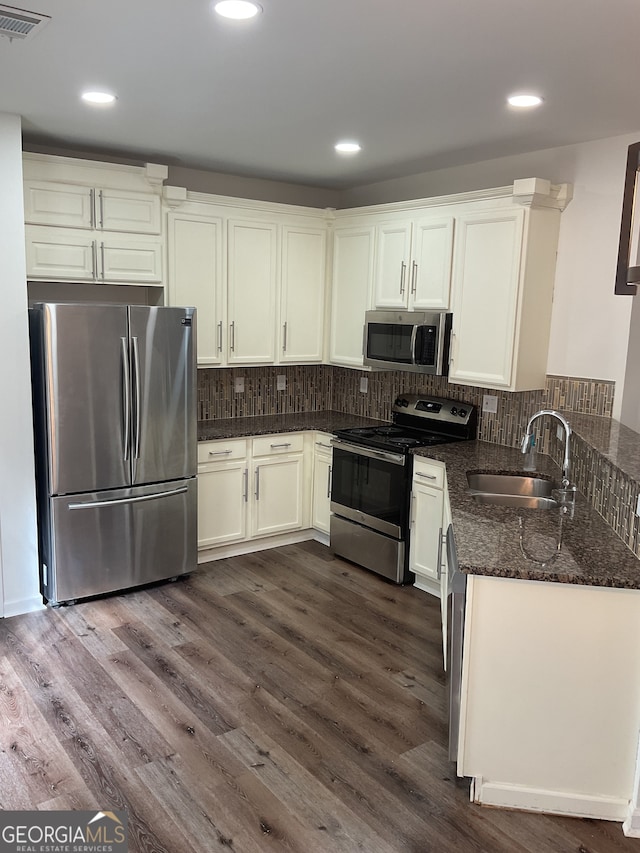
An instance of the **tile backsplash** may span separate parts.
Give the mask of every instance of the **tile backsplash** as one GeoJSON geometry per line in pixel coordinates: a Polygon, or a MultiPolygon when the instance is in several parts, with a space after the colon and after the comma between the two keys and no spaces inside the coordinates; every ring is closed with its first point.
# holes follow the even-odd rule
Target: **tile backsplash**
{"type": "MultiPolygon", "coordinates": [[[[204,420],[323,410],[333,410],[389,421],[394,398],[400,393],[426,393],[472,403],[479,407],[479,439],[508,446],[518,446],[529,416],[540,408],[555,408],[566,411],[611,417],[615,384],[611,382],[549,375],[544,390],[515,393],[449,384],[446,379],[396,371],[368,372],[324,365],[304,365],[254,368],[227,368],[199,369],[198,374],[198,418],[204,420]],[[497,412],[492,414],[481,412],[484,393],[497,396],[497,412]],[[277,391],[277,376],[285,376],[286,390],[277,391]],[[241,394],[234,390],[238,379],[244,380],[244,390],[241,394]],[[361,380],[366,377],[368,387],[366,393],[360,391],[361,380]]],[[[548,447],[549,438],[545,436],[541,449],[548,447]]]]}

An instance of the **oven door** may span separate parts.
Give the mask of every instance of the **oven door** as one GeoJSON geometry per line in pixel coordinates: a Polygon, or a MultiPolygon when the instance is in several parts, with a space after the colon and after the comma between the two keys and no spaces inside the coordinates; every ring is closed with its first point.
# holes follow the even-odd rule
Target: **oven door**
{"type": "Polygon", "coordinates": [[[331,502],[331,512],[398,539],[402,538],[407,527],[408,509],[408,468],[406,456],[361,446],[335,439],[333,443],[333,456],[331,502]]]}

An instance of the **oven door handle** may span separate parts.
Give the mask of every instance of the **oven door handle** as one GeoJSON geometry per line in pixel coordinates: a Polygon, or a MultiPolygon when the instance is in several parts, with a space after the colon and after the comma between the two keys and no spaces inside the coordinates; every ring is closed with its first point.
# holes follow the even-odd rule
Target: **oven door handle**
{"type": "Polygon", "coordinates": [[[334,448],[342,450],[358,455],[383,460],[399,466],[405,466],[406,462],[406,457],[401,454],[397,454],[354,444],[338,439],[332,439],[331,442],[334,448]]]}

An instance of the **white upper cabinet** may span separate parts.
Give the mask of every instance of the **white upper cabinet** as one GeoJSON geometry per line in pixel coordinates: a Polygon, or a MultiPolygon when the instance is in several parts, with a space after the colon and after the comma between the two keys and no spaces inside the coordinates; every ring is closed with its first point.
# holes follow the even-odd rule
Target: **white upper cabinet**
{"type": "Polygon", "coordinates": [[[167,241],[169,301],[172,306],[193,305],[197,310],[197,362],[202,365],[219,365],[225,363],[226,339],[226,319],[224,313],[225,280],[224,275],[224,222],[222,216],[215,216],[202,205],[192,206],[201,212],[182,212],[172,211],[168,214],[167,241]]]}
{"type": "Polygon", "coordinates": [[[334,231],[330,348],[330,363],[352,367],[363,367],[364,316],[370,305],[372,288],[375,226],[363,224],[355,227],[336,227],[334,231]]]}
{"type": "Polygon", "coordinates": [[[383,309],[394,308],[408,310],[445,310],[449,308],[454,224],[453,216],[445,217],[422,217],[409,221],[405,220],[385,222],[377,226],[374,299],[375,308],[383,309]]]}
{"type": "Polygon", "coordinates": [[[282,229],[282,258],[279,361],[298,363],[322,361],[323,351],[326,239],[326,228],[317,229],[300,226],[284,225],[282,229]]]}
{"type": "Polygon", "coordinates": [[[449,382],[513,391],[543,389],[546,375],[556,256],[561,211],[567,199],[561,195],[565,187],[551,187],[548,181],[529,179],[515,182],[513,198],[498,209],[464,213],[457,217],[453,280],[453,325],[449,382]]]}
{"type": "Polygon", "coordinates": [[[277,225],[273,223],[238,220],[228,221],[228,364],[267,364],[275,362],[276,302],[278,267],[277,244],[277,225]]]}
{"type": "Polygon", "coordinates": [[[161,185],[167,174],[167,167],[148,164],[144,167],[121,166],[71,158],[32,154],[23,154],[27,271],[28,277],[54,280],[146,284],[161,284],[163,276],[163,258],[161,185]]]}
{"type": "Polygon", "coordinates": [[[25,221],[29,224],[103,230],[130,233],[161,234],[161,202],[159,196],[147,193],[79,186],[71,184],[37,181],[26,181],[24,187],[25,209],[25,221]]]}

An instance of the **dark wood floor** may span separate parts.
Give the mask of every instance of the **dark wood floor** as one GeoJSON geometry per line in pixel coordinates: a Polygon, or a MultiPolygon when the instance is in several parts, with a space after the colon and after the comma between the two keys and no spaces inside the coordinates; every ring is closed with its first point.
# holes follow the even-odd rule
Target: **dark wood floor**
{"type": "Polygon", "coordinates": [[[503,811],[470,805],[467,792],[454,784],[446,750],[446,698],[441,662],[438,601],[412,588],[399,588],[336,558],[317,542],[211,563],[186,580],[124,595],[4,620],[0,625],[0,809],[127,809],[132,850],[158,853],[299,851],[303,853],[436,853],[614,853],[640,850],[640,842],[624,838],[620,824],[503,811]]]}

